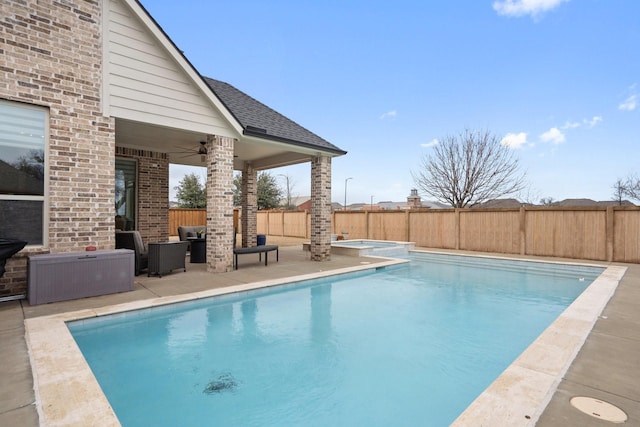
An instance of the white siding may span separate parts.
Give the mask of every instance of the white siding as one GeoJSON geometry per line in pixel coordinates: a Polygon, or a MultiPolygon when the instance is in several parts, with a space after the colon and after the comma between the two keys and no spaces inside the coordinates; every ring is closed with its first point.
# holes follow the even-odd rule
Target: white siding
{"type": "Polygon", "coordinates": [[[106,110],[109,116],[192,131],[223,136],[236,137],[237,133],[228,122],[229,114],[221,112],[212,94],[205,93],[189,72],[179,61],[170,51],[176,49],[166,40],[159,40],[132,11],[122,0],[108,0],[104,3],[109,9],[105,14],[105,94],[106,110]]]}

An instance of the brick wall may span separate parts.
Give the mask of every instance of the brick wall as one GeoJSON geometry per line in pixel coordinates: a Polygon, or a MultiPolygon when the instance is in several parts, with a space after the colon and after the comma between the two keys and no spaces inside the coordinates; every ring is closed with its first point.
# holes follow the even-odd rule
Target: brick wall
{"type": "Polygon", "coordinates": [[[135,159],[137,163],[137,183],[138,187],[137,198],[137,222],[136,229],[139,230],[145,244],[152,242],[166,242],[169,238],[169,162],[166,154],[144,150],[116,147],[116,157],[135,159]]]}
{"type": "Polygon", "coordinates": [[[24,294],[26,290],[26,254],[46,251],[63,252],[82,250],[90,244],[103,248],[112,248],[114,244],[114,164],[115,129],[113,120],[102,116],[100,103],[102,74],[101,2],[89,1],[59,1],[3,0],[0,4],[0,98],[28,103],[49,108],[49,149],[46,153],[49,169],[48,199],[50,208],[45,214],[48,220],[48,247],[29,249],[7,262],[7,274],[0,280],[1,294],[24,294]]]}

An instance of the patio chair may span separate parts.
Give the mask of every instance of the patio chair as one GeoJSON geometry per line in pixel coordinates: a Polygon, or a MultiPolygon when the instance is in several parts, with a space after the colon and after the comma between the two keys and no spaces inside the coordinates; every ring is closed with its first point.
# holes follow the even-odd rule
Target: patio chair
{"type": "Polygon", "coordinates": [[[136,230],[132,231],[116,231],[116,249],[129,249],[135,251],[135,275],[137,276],[144,270],[148,269],[148,252],[144,245],[139,231],[136,230]]]}
{"type": "MultiPolygon", "coordinates": [[[[179,226],[177,230],[178,230],[179,240],[182,241],[188,241],[188,237],[196,237],[198,233],[202,230],[206,230],[206,225],[202,225],[200,226],[179,226]]],[[[190,252],[191,248],[190,243],[187,250],[190,252]]]]}

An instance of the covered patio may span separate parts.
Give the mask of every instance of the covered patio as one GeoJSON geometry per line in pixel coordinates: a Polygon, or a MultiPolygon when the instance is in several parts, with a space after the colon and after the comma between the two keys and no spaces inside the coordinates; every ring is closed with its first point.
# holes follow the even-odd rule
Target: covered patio
{"type": "Polygon", "coordinates": [[[120,190],[129,200],[116,202],[117,215],[124,216],[128,227],[139,231],[145,243],[167,241],[169,237],[168,225],[169,163],[206,167],[207,215],[207,272],[224,272],[232,270],[233,252],[233,172],[242,172],[242,247],[256,245],[257,172],[279,167],[303,163],[310,163],[312,205],[311,244],[311,261],[323,261],[330,258],[331,159],[346,152],[229,84],[201,75],[139,4],[109,2],[114,20],[107,22],[107,60],[104,87],[105,111],[115,120],[116,196],[120,190]],[[133,39],[144,46],[144,55],[129,47],[133,39]],[[131,178],[119,189],[118,179],[129,170],[131,178]],[[125,25],[137,31],[122,32],[125,25]]]}
{"type": "MultiPolygon", "coordinates": [[[[246,247],[255,246],[257,229],[257,175],[259,171],[301,163],[310,163],[312,206],[311,261],[326,261],[330,255],[331,158],[346,153],[225,82],[204,78],[213,93],[229,106],[240,127],[235,137],[205,134],[116,118],[116,157],[124,161],[128,159],[135,162],[137,195],[134,199],[136,220],[126,219],[139,230],[145,242],[165,241],[169,238],[168,223],[168,164],[177,164],[207,167],[207,271],[221,272],[230,271],[232,263],[233,225],[233,171],[242,171],[242,201],[241,246],[246,247]]],[[[116,170],[116,180],[120,171],[116,170]]]]}

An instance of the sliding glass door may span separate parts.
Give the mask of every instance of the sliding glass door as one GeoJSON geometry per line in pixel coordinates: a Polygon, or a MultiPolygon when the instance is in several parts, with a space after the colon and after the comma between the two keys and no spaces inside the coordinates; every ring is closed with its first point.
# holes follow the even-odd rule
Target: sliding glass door
{"type": "Polygon", "coordinates": [[[116,159],[115,166],[115,191],[116,229],[125,230],[136,230],[136,213],[137,164],[135,160],[121,159],[116,159]]]}

